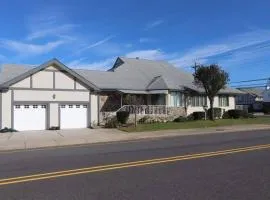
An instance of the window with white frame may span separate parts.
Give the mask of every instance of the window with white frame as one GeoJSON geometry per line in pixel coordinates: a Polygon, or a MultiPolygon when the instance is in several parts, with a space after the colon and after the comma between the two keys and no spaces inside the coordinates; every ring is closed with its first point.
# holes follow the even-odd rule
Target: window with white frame
{"type": "Polygon", "coordinates": [[[172,92],[171,91],[170,96],[171,94],[170,101],[169,105],[172,107],[180,107],[184,105],[184,94],[180,92],[172,92]]]}
{"type": "Polygon", "coordinates": [[[219,96],[219,107],[228,107],[229,105],[229,97],[227,96],[219,96]]]}
{"type": "Polygon", "coordinates": [[[207,97],[205,96],[192,96],[191,99],[191,106],[194,107],[202,107],[206,105],[207,105],[207,97]]]}

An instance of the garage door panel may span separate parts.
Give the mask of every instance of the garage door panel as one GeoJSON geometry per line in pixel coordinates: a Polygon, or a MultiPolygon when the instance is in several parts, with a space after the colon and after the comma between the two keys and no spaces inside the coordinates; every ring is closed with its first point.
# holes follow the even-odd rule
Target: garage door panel
{"type": "Polygon", "coordinates": [[[14,129],[21,131],[26,130],[45,130],[46,128],[46,115],[47,109],[46,111],[47,106],[45,105],[30,105],[26,104],[28,105],[15,105],[13,109],[14,109],[14,129]]]}
{"type": "Polygon", "coordinates": [[[86,128],[87,126],[87,112],[88,108],[87,105],[61,105],[60,108],[60,128],[63,129],[82,128],[86,128]]]}

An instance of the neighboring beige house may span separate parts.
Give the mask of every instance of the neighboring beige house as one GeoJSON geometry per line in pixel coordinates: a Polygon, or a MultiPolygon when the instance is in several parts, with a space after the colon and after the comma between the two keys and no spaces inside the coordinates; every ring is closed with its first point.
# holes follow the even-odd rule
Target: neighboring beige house
{"type": "MultiPolygon", "coordinates": [[[[193,79],[192,75],[180,70],[165,62],[153,61],[138,59],[118,58],[112,68],[107,71],[98,71],[74,69],[69,68],[56,59],[53,59],[37,67],[18,65],[3,65],[0,74],[0,100],[1,104],[0,109],[0,124],[1,128],[7,127],[19,130],[41,130],[48,129],[52,127],[60,127],[61,129],[76,128],[85,128],[101,123],[108,114],[114,115],[117,110],[128,110],[132,113],[136,104],[139,110],[135,111],[139,114],[186,116],[195,111],[203,111],[203,106],[210,103],[205,96],[203,90],[193,85],[193,79]]],[[[235,108],[235,96],[239,91],[231,88],[227,88],[220,91],[219,95],[215,99],[214,106],[226,110],[235,108]]]]}

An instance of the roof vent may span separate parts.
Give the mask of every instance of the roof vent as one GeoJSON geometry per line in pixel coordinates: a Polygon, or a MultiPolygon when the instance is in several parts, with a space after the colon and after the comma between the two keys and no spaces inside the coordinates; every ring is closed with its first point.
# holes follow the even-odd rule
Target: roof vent
{"type": "Polygon", "coordinates": [[[136,59],[139,59],[139,57],[136,57],[136,59]]]}

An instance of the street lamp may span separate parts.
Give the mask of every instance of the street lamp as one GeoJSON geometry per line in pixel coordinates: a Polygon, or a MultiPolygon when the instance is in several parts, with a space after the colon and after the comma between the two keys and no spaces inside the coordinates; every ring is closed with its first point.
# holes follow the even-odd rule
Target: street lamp
{"type": "Polygon", "coordinates": [[[207,115],[208,105],[204,105],[203,108],[205,112],[205,121],[207,119],[207,115]]]}

